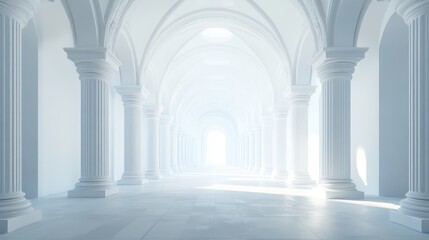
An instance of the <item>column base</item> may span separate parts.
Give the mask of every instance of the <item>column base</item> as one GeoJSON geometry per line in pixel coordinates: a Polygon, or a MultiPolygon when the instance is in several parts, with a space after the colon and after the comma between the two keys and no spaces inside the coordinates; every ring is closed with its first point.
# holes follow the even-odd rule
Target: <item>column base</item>
{"type": "Polygon", "coordinates": [[[39,221],[42,219],[42,213],[40,210],[36,210],[29,213],[22,215],[14,217],[4,219],[0,219],[0,234],[3,234],[11,232],[39,221]]]}
{"type": "Polygon", "coordinates": [[[82,189],[76,188],[72,190],[68,191],[68,197],[71,198],[105,198],[115,194],[118,193],[118,189],[113,187],[112,188],[104,189],[82,189]]]}
{"type": "Polygon", "coordinates": [[[145,171],[145,177],[150,180],[159,180],[161,178],[160,173],[160,172],[147,171],[146,173],[145,171]]]}
{"type": "Polygon", "coordinates": [[[319,196],[326,199],[354,199],[352,200],[364,199],[364,193],[357,190],[354,184],[351,179],[322,179],[319,183],[317,190],[319,196]]]}
{"type": "Polygon", "coordinates": [[[287,180],[288,178],[288,173],[286,172],[274,172],[272,176],[273,179],[280,180],[287,180]]]}
{"type": "Polygon", "coordinates": [[[323,189],[318,189],[317,191],[317,195],[325,199],[341,199],[356,200],[360,200],[364,199],[364,193],[356,190],[352,191],[348,190],[340,191],[329,190],[323,189]]]}
{"type": "Polygon", "coordinates": [[[261,169],[260,174],[263,175],[272,175],[273,174],[273,170],[271,169],[261,169]]]}
{"type": "Polygon", "coordinates": [[[391,210],[390,213],[390,221],[404,226],[414,230],[417,231],[424,233],[429,233],[429,218],[422,218],[413,216],[406,214],[399,210],[391,210]]]}
{"type": "Polygon", "coordinates": [[[118,185],[142,185],[148,183],[148,180],[143,178],[144,177],[126,177],[124,176],[123,178],[118,181],[117,182],[118,185]]]}
{"type": "Polygon", "coordinates": [[[312,180],[308,173],[294,173],[290,178],[289,183],[292,185],[300,186],[303,185],[315,185],[316,183],[316,181],[312,180]]]}
{"type": "Polygon", "coordinates": [[[290,184],[294,186],[302,186],[315,185],[316,183],[316,181],[315,181],[310,178],[306,179],[292,179],[290,180],[290,184]]]}

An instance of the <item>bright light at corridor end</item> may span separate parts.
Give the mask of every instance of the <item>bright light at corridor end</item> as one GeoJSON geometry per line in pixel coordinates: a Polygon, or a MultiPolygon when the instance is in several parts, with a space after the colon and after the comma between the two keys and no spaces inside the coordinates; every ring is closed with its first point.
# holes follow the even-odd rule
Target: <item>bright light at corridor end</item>
{"type": "Polygon", "coordinates": [[[215,129],[207,134],[207,145],[206,147],[207,165],[217,165],[217,166],[226,164],[226,138],[224,133],[215,129]]]}
{"type": "Polygon", "coordinates": [[[219,28],[215,27],[217,28],[208,28],[201,32],[201,36],[204,40],[212,42],[225,42],[231,40],[233,36],[233,33],[227,29],[223,28],[219,28]]]}

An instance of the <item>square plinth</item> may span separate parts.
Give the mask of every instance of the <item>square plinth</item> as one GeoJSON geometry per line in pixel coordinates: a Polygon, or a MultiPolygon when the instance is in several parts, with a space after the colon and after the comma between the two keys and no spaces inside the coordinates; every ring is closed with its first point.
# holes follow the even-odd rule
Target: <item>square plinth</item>
{"type": "Polygon", "coordinates": [[[0,219],[0,234],[3,234],[11,232],[16,230],[39,221],[42,219],[42,213],[40,210],[36,210],[24,215],[14,217],[5,219],[0,219]]]}
{"type": "Polygon", "coordinates": [[[390,221],[404,226],[417,231],[424,233],[429,233],[429,218],[421,218],[409,215],[406,214],[398,210],[391,210],[390,215],[390,221]]]}
{"type": "Polygon", "coordinates": [[[115,194],[118,193],[118,189],[116,188],[111,188],[107,189],[90,189],[92,190],[75,189],[68,192],[68,197],[71,198],[105,198],[115,194]]]}

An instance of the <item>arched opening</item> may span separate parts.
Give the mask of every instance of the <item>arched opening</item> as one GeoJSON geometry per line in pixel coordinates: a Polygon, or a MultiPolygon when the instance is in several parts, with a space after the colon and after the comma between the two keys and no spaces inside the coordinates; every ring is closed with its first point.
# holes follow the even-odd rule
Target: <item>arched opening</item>
{"type": "Polygon", "coordinates": [[[225,135],[222,131],[218,130],[212,130],[207,134],[206,139],[206,165],[211,166],[222,166],[226,164],[227,152],[226,136],[225,135]]]}

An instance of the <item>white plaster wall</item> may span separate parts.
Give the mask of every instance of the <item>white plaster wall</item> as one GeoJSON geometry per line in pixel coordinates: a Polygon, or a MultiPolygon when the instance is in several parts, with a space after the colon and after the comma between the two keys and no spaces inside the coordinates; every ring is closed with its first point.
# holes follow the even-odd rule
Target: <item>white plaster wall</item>
{"type": "Polygon", "coordinates": [[[27,198],[36,198],[38,195],[38,44],[37,33],[33,21],[31,21],[23,30],[22,53],[23,51],[22,64],[22,130],[22,188],[25,193],[27,198]]]}
{"type": "Polygon", "coordinates": [[[408,87],[408,28],[400,16],[394,14],[386,26],[380,48],[380,195],[394,197],[403,197],[408,190],[408,87]]]}
{"type": "Polygon", "coordinates": [[[38,99],[39,103],[38,126],[38,141],[39,147],[38,151],[39,167],[38,171],[39,189],[39,197],[66,191],[72,189],[80,176],[80,82],[73,63],[68,60],[63,48],[73,46],[72,32],[65,12],[60,1],[41,1],[38,13],[35,17],[36,26],[39,38],[39,90],[38,99]]]}
{"type": "Polygon", "coordinates": [[[379,195],[379,40],[382,32],[381,28],[382,22],[388,3],[384,2],[373,2],[368,9],[362,23],[360,35],[357,43],[358,47],[364,47],[369,48],[364,59],[359,62],[355,69],[351,86],[351,175],[354,182],[357,186],[357,189],[371,195],[379,195]]]}

